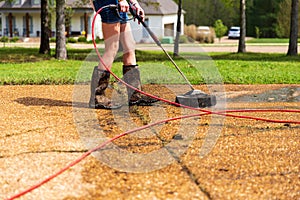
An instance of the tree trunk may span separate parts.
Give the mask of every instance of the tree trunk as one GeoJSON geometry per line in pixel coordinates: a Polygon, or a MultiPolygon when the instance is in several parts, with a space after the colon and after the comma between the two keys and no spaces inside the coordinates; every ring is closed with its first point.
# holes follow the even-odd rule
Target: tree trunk
{"type": "Polygon", "coordinates": [[[65,0],[56,0],[56,58],[60,60],[64,60],[67,59],[66,41],[65,32],[65,16],[64,14],[65,0]]]}
{"type": "Polygon", "coordinates": [[[177,21],[176,35],[175,40],[174,47],[174,51],[173,55],[175,56],[179,56],[179,40],[181,33],[181,23],[182,7],[182,0],[179,0],[178,5],[177,21]]]}
{"type": "Polygon", "coordinates": [[[246,34],[246,0],[240,0],[240,35],[238,49],[238,53],[245,53],[246,51],[246,46],[245,42],[246,34]]]}
{"type": "Polygon", "coordinates": [[[41,0],[41,33],[40,46],[39,53],[44,54],[50,54],[50,48],[49,39],[50,31],[48,25],[49,25],[48,20],[48,0],[41,0]]]}
{"type": "Polygon", "coordinates": [[[297,42],[298,38],[298,16],[299,4],[299,0],[292,0],[291,15],[290,31],[290,35],[289,46],[287,55],[292,56],[296,56],[298,53],[298,46],[297,42]]]}

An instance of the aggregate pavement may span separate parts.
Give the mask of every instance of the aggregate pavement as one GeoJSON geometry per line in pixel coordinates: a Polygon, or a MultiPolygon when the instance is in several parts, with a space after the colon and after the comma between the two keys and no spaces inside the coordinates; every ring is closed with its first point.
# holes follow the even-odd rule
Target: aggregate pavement
{"type": "MultiPolygon", "coordinates": [[[[281,124],[213,115],[206,115],[199,118],[192,118],[165,123],[147,130],[120,138],[107,148],[96,152],[65,172],[42,186],[20,198],[25,199],[65,200],[70,199],[296,199],[300,199],[300,125],[285,123],[281,124]],[[202,149],[207,150],[204,155],[202,149]]],[[[23,86],[0,86],[0,199],[8,198],[53,174],[94,146],[100,144],[104,135],[109,138],[128,130],[166,118],[195,112],[161,103],[149,107],[125,107],[121,111],[94,110],[87,108],[88,86],[82,85],[82,92],[78,97],[74,92],[76,88],[72,85],[40,86],[27,85],[23,86]]],[[[225,85],[226,103],[222,109],[300,109],[300,85],[225,85]]],[[[274,119],[299,121],[300,113],[265,112],[267,113],[235,113],[246,115],[274,119]]],[[[156,85],[146,85],[145,90],[173,101],[174,95],[169,88],[156,85]]],[[[198,89],[207,90],[202,86],[194,86],[198,89]]]]}

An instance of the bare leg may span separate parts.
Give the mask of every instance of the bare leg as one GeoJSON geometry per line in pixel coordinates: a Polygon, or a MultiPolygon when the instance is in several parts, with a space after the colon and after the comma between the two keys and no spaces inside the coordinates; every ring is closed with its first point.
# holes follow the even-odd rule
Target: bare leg
{"type": "MultiPolygon", "coordinates": [[[[123,80],[127,83],[140,90],[142,89],[142,86],[140,77],[140,73],[137,63],[136,65],[135,46],[135,41],[132,34],[130,25],[131,24],[127,23],[125,24],[121,24],[121,28],[120,41],[122,45],[123,49],[123,80]]],[[[128,101],[129,105],[152,105],[152,103],[157,102],[157,100],[144,95],[128,87],[127,86],[128,101]]]]}
{"type": "MultiPolygon", "coordinates": [[[[102,58],[104,58],[103,59],[105,66],[111,69],[112,65],[112,64],[117,53],[118,52],[120,35],[120,23],[109,24],[107,23],[102,23],[102,28],[105,44],[105,51],[102,58]]],[[[100,61],[99,65],[99,69],[104,70],[106,70],[103,64],[100,61]]]]}
{"type": "Polygon", "coordinates": [[[136,65],[135,46],[136,44],[131,31],[131,27],[129,23],[123,23],[125,24],[121,24],[121,28],[120,41],[122,45],[123,49],[123,64],[126,65],[136,65]]]}
{"type": "Polygon", "coordinates": [[[92,75],[91,86],[91,94],[89,102],[89,108],[110,109],[116,109],[122,106],[120,103],[114,102],[109,98],[105,96],[105,91],[109,84],[110,74],[107,69],[111,69],[114,59],[117,53],[119,47],[120,29],[120,23],[111,24],[103,23],[102,25],[103,29],[103,33],[105,41],[105,52],[102,58],[103,63],[100,61],[99,65],[95,67],[92,75]]]}

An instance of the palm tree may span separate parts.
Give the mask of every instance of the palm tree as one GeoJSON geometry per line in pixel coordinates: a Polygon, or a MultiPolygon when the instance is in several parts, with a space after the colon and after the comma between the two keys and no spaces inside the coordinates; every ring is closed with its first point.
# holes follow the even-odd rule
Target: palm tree
{"type": "Polygon", "coordinates": [[[290,31],[290,35],[289,46],[287,55],[292,56],[296,56],[298,53],[298,43],[297,45],[298,37],[298,16],[299,4],[299,0],[292,0],[291,15],[290,31]]]}

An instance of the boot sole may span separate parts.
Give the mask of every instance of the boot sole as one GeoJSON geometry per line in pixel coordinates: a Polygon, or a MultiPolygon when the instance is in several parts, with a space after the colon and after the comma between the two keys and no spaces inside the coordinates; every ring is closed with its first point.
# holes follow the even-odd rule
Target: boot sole
{"type": "Polygon", "coordinates": [[[139,101],[133,102],[129,102],[129,106],[135,106],[133,105],[142,106],[153,106],[154,103],[158,102],[158,100],[156,101],[150,101],[152,102],[148,101],[140,100],[139,101]]]}
{"type": "Polygon", "coordinates": [[[122,105],[118,106],[111,106],[97,105],[89,105],[89,108],[94,109],[101,109],[110,110],[119,109],[123,106],[122,105]]]}

